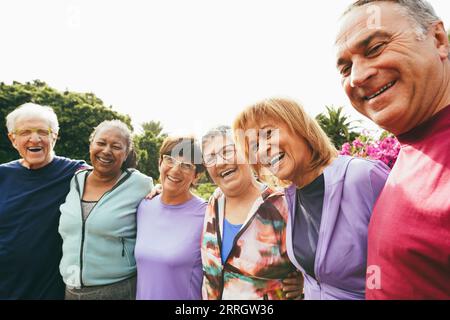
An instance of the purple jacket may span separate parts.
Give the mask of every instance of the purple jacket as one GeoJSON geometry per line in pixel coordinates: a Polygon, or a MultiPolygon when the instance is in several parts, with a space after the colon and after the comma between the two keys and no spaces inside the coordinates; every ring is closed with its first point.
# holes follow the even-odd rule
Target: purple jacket
{"type": "Polygon", "coordinates": [[[287,249],[290,260],[305,275],[305,299],[312,300],[335,299],[344,300],[365,298],[365,288],[367,253],[367,233],[373,207],[384,185],[389,173],[389,168],[382,162],[344,156],[340,156],[324,170],[324,178],[325,184],[323,210],[315,261],[314,269],[317,280],[306,274],[294,256],[292,238],[296,206],[296,188],[294,184],[285,190],[289,209],[289,215],[287,225],[287,249]]]}

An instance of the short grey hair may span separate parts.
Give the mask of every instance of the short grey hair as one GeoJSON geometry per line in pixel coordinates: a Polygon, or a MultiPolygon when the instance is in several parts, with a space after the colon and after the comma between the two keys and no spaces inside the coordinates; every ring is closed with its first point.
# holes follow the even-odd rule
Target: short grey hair
{"type": "Polygon", "coordinates": [[[131,131],[125,123],[119,120],[105,120],[98,125],[91,134],[88,142],[92,142],[95,138],[96,134],[105,129],[118,129],[121,133],[126,143],[126,148],[127,146],[126,152],[128,152],[133,149],[133,144],[132,133],[131,131]]]}
{"type": "Polygon", "coordinates": [[[216,137],[223,137],[230,138],[234,142],[231,126],[222,125],[213,128],[207,131],[202,137],[201,141],[202,151],[208,140],[210,140],[216,137]]]}
{"type": "Polygon", "coordinates": [[[18,107],[6,116],[6,124],[8,133],[13,133],[16,129],[16,125],[18,121],[28,119],[37,119],[47,121],[52,131],[57,134],[59,131],[59,125],[56,113],[54,111],[51,107],[47,106],[43,106],[38,104],[32,103],[25,103],[18,107]]]}
{"type": "MultiPolygon", "coordinates": [[[[442,21],[440,17],[436,13],[432,5],[428,1],[424,0],[358,0],[349,6],[342,16],[344,16],[349,13],[354,9],[371,3],[380,2],[389,2],[394,3],[398,5],[404,9],[406,15],[416,26],[416,30],[415,30],[419,40],[423,40],[427,34],[430,26],[431,25],[436,22],[442,21]]],[[[450,51],[448,57],[450,60],[450,51]]]]}

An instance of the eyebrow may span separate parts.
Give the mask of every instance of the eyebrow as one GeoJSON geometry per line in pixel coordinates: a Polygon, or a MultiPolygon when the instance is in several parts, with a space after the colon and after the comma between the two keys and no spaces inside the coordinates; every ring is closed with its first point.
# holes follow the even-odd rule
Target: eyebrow
{"type": "MultiPolygon", "coordinates": [[[[385,31],[376,31],[357,43],[356,48],[359,49],[366,48],[374,39],[379,38],[387,38],[391,37],[391,34],[385,31]]],[[[346,59],[344,58],[339,58],[336,65],[338,67],[346,63],[346,59]]]]}

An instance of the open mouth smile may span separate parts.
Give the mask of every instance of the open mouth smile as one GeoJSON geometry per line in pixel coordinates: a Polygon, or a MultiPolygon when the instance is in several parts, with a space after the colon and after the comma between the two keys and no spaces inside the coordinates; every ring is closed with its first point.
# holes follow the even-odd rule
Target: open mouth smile
{"type": "Polygon", "coordinates": [[[281,162],[284,157],[285,157],[285,153],[283,152],[282,152],[278,154],[273,157],[272,158],[270,161],[270,166],[272,167],[276,166],[279,162],[281,162]]]}
{"type": "Polygon", "coordinates": [[[113,161],[112,159],[108,159],[100,157],[97,157],[97,160],[102,163],[106,164],[110,164],[114,162],[113,161]]]}
{"type": "Polygon", "coordinates": [[[41,147],[28,147],[27,150],[31,152],[36,153],[41,151],[44,149],[41,147]]]}
{"type": "Polygon", "coordinates": [[[181,182],[183,180],[175,178],[171,176],[167,176],[167,179],[172,182],[177,183],[181,182]]]}

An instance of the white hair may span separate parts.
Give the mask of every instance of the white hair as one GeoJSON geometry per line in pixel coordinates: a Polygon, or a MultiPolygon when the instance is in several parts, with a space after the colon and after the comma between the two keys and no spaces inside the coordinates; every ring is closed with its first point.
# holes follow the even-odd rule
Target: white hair
{"type": "Polygon", "coordinates": [[[128,152],[133,149],[133,144],[132,133],[131,131],[125,123],[120,120],[115,119],[117,120],[106,120],[99,124],[94,130],[91,134],[89,140],[91,142],[93,141],[97,133],[99,133],[101,130],[114,128],[115,129],[119,130],[124,138],[127,148],[127,152],[128,152]]]}
{"type": "Polygon", "coordinates": [[[43,106],[33,103],[25,103],[14,110],[6,116],[6,125],[9,133],[13,133],[15,131],[17,122],[21,120],[28,119],[37,119],[47,121],[50,127],[54,133],[59,133],[59,125],[58,121],[57,116],[52,108],[48,106],[43,106]]]}
{"type": "MultiPolygon", "coordinates": [[[[350,12],[354,9],[366,5],[371,4],[375,4],[378,2],[390,2],[399,5],[403,10],[404,15],[414,24],[413,26],[418,40],[421,41],[425,39],[430,27],[433,23],[442,21],[436,13],[432,5],[426,0],[358,0],[349,6],[342,16],[344,16],[350,12]]],[[[448,54],[448,58],[450,61],[450,51],[448,54]]]]}

